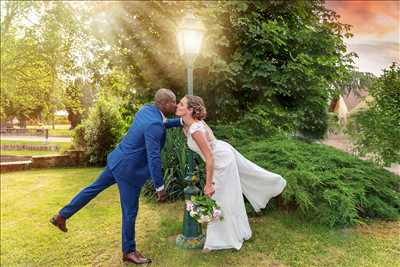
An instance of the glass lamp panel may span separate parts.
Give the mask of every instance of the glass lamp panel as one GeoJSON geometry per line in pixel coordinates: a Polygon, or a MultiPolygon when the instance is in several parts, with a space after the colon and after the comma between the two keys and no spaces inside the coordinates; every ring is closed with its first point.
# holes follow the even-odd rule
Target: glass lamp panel
{"type": "Polygon", "coordinates": [[[199,54],[201,46],[203,35],[203,33],[195,30],[193,30],[186,29],[182,31],[182,36],[179,38],[182,38],[182,41],[181,41],[184,54],[197,55],[199,54]]]}

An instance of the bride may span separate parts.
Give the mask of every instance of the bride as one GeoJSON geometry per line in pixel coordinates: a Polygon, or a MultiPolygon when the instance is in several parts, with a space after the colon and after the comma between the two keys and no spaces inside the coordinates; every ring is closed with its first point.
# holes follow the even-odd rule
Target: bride
{"type": "Polygon", "coordinates": [[[224,219],[221,221],[214,221],[208,224],[205,244],[203,251],[208,252],[211,250],[228,249],[232,248],[239,250],[242,245],[244,240],[248,240],[252,234],[245,208],[243,194],[244,194],[256,212],[265,207],[270,199],[280,194],[286,186],[286,182],[280,175],[267,171],[248,160],[229,144],[223,141],[216,139],[212,131],[204,121],[206,114],[206,109],[202,98],[197,96],[185,96],[179,103],[175,114],[184,120],[186,127],[183,129],[187,138],[187,144],[189,148],[199,154],[206,164],[206,183],[204,189],[204,193],[215,200],[221,208],[223,213],[224,219]]]}

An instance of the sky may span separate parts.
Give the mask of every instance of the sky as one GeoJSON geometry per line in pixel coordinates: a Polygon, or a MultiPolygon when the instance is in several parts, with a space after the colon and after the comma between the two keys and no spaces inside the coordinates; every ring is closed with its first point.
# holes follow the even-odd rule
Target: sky
{"type": "Polygon", "coordinates": [[[387,68],[394,61],[400,64],[400,1],[384,1],[386,0],[374,1],[366,0],[362,1],[342,0],[343,1],[333,0],[326,0],[326,7],[333,10],[341,16],[340,22],[352,25],[351,32],[355,35],[350,39],[346,39],[345,41],[349,51],[357,52],[359,58],[355,60],[355,65],[363,72],[370,72],[376,75],[382,74],[382,69],[387,68]]]}

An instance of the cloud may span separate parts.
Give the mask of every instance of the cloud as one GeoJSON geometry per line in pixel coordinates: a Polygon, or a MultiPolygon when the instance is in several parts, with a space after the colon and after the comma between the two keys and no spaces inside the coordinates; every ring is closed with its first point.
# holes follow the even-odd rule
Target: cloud
{"type": "Polygon", "coordinates": [[[397,31],[397,35],[399,34],[400,8],[400,1],[326,1],[326,7],[335,11],[341,16],[341,21],[347,24],[353,25],[353,32],[357,34],[369,33],[373,32],[378,35],[393,31],[397,31]]]}
{"type": "Polygon", "coordinates": [[[354,33],[354,38],[345,40],[349,50],[356,52],[360,58],[356,60],[356,64],[361,71],[366,71],[381,75],[383,68],[387,68],[393,61],[399,62],[400,54],[400,1],[326,1],[326,8],[333,10],[341,16],[339,20],[343,23],[352,25],[351,33],[354,33]]]}
{"type": "Polygon", "coordinates": [[[356,66],[363,72],[370,72],[378,75],[382,73],[382,70],[390,66],[392,62],[396,62],[400,65],[400,53],[399,55],[400,47],[400,43],[395,43],[381,42],[375,43],[371,42],[370,44],[348,44],[348,49],[357,53],[359,58],[355,59],[356,66]]]}

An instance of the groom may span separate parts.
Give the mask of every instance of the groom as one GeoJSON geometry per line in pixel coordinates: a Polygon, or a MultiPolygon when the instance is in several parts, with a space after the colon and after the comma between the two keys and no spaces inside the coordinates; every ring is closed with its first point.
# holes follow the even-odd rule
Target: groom
{"type": "Polygon", "coordinates": [[[165,142],[166,128],[182,126],[182,120],[178,119],[167,120],[165,116],[174,113],[176,109],[176,97],[172,91],[168,89],[160,89],[156,92],[154,105],[148,104],[144,105],[136,114],[135,118],[126,135],[113,151],[107,156],[107,164],[104,170],[91,185],[85,188],[74,197],[69,204],[60,210],[58,214],[51,218],[50,222],[62,231],[67,232],[66,221],[83,207],[98,194],[115,183],[117,183],[119,189],[122,212],[122,239],[123,261],[132,262],[136,264],[146,264],[152,261],[146,258],[136,250],[135,235],[135,220],[137,215],[140,191],[142,187],[148,178],[152,177],[153,183],[157,193],[159,202],[164,202],[167,197],[167,193],[165,192],[161,167],[160,151],[165,142]]]}

